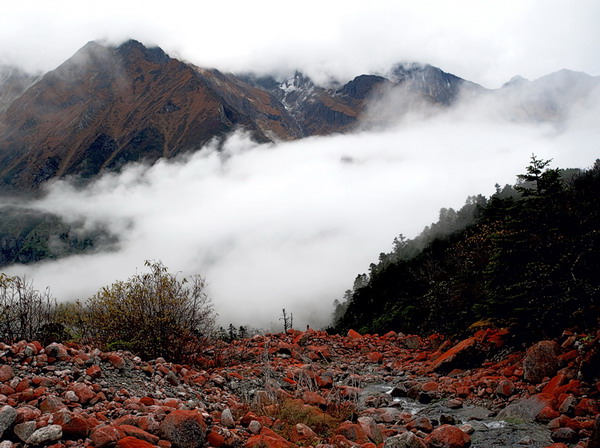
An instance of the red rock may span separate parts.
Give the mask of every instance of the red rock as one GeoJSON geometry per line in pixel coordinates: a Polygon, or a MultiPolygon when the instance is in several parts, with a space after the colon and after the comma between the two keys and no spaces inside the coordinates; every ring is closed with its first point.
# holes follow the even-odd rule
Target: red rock
{"type": "Polygon", "coordinates": [[[30,384],[30,382],[29,380],[25,378],[20,381],[15,388],[15,391],[18,392],[22,392],[29,388],[30,384]]]}
{"type": "Polygon", "coordinates": [[[425,440],[426,444],[431,448],[465,448],[470,446],[471,442],[470,436],[457,427],[449,425],[442,425],[434,430],[425,440]]]}
{"type": "Polygon", "coordinates": [[[154,448],[154,445],[146,441],[135,438],[136,437],[127,436],[117,442],[117,447],[122,448],[154,448]]]}
{"type": "Polygon", "coordinates": [[[531,383],[541,383],[545,377],[553,377],[558,369],[558,353],[559,349],[558,344],[554,341],[542,341],[535,344],[528,349],[523,362],[523,379],[531,383]]]}
{"type": "Polygon", "coordinates": [[[64,438],[74,440],[85,439],[90,434],[90,426],[86,420],[80,416],[77,415],[70,412],[61,410],[53,415],[54,423],[60,425],[62,429],[64,438]]]}
{"type": "Polygon", "coordinates": [[[343,436],[350,441],[355,442],[360,444],[369,443],[369,438],[365,432],[359,424],[355,424],[348,422],[344,422],[337,429],[336,433],[343,436]]]}
{"type": "Polygon", "coordinates": [[[303,400],[306,404],[324,407],[328,406],[327,405],[327,403],[324,397],[322,397],[319,393],[310,391],[308,391],[303,394],[303,400]]]}
{"type": "Polygon", "coordinates": [[[293,445],[282,437],[273,431],[267,428],[263,427],[259,435],[251,436],[247,441],[244,446],[247,448],[291,448],[293,445]]]}
{"type": "Polygon", "coordinates": [[[159,437],[149,433],[135,426],[123,424],[118,427],[128,436],[134,437],[147,442],[153,445],[157,444],[159,440],[159,437]]]}
{"type": "Polygon", "coordinates": [[[48,413],[53,414],[61,409],[66,408],[66,406],[61,399],[55,396],[50,396],[40,404],[39,409],[44,413],[48,413]]]}
{"type": "Polygon", "coordinates": [[[444,353],[431,364],[427,371],[447,371],[452,369],[457,362],[470,359],[476,351],[479,340],[475,336],[462,341],[444,353]]]}
{"type": "Polygon", "coordinates": [[[100,377],[102,374],[102,369],[97,365],[93,365],[86,369],[86,375],[90,376],[92,379],[96,379],[100,377]]]}
{"type": "Polygon", "coordinates": [[[502,396],[507,397],[513,395],[515,388],[515,387],[513,382],[507,379],[500,381],[498,385],[495,390],[495,393],[502,396]]]}
{"type": "Polygon", "coordinates": [[[563,385],[566,379],[565,375],[561,373],[559,373],[553,377],[546,385],[542,391],[544,393],[552,394],[556,396],[557,396],[557,391],[559,387],[563,385]]]}
{"type": "Polygon", "coordinates": [[[125,434],[122,430],[115,426],[110,425],[108,426],[97,427],[92,433],[91,436],[91,440],[95,448],[112,447],[116,445],[119,440],[125,437],[125,434]]]}
{"type": "Polygon", "coordinates": [[[539,422],[546,423],[560,416],[560,413],[552,408],[551,406],[545,406],[538,414],[535,419],[535,420],[539,422]]]}
{"type": "Polygon", "coordinates": [[[146,406],[151,406],[156,404],[156,400],[150,397],[149,397],[145,396],[147,397],[143,397],[140,399],[140,403],[146,406]]]}
{"type": "Polygon", "coordinates": [[[421,386],[421,390],[425,392],[434,391],[438,390],[438,384],[434,381],[428,381],[430,382],[423,383],[421,386]]]}
{"type": "Polygon", "coordinates": [[[376,363],[382,363],[383,361],[383,355],[379,352],[371,352],[367,354],[367,358],[369,362],[376,363]]]}
{"type": "Polygon", "coordinates": [[[578,350],[575,349],[558,356],[558,359],[565,364],[566,364],[573,360],[577,358],[579,354],[578,350]]]}
{"type": "Polygon", "coordinates": [[[350,329],[347,334],[347,338],[348,337],[352,339],[361,339],[363,336],[359,334],[359,333],[352,329],[350,329]]]}
{"type": "Polygon", "coordinates": [[[17,408],[16,407],[17,415],[15,420],[15,424],[25,423],[24,422],[36,420],[38,418],[42,415],[42,411],[35,407],[28,405],[24,405],[17,408]]]}
{"type": "Polygon", "coordinates": [[[599,413],[599,410],[597,401],[589,398],[582,398],[579,402],[575,407],[575,416],[596,415],[599,413]]]}
{"type": "Polygon", "coordinates": [[[370,440],[378,444],[384,442],[384,437],[380,427],[377,424],[375,420],[371,417],[366,416],[358,417],[358,423],[362,428],[370,440]]]}
{"type": "Polygon", "coordinates": [[[240,420],[240,424],[245,427],[248,427],[249,423],[253,420],[259,420],[259,417],[255,414],[251,412],[247,412],[240,420]]]}
{"type": "Polygon", "coordinates": [[[320,375],[316,376],[315,381],[318,387],[321,388],[329,388],[333,386],[333,377],[331,376],[323,375],[320,375]]]}
{"type": "Polygon", "coordinates": [[[160,425],[159,432],[161,437],[171,442],[175,448],[197,448],[201,447],[205,444],[206,430],[206,425],[201,415],[198,411],[194,411],[174,410],[168,414],[160,425]]]}
{"type": "Polygon", "coordinates": [[[44,349],[45,354],[50,358],[59,359],[57,360],[65,361],[69,359],[67,348],[62,344],[57,343],[53,342],[44,349]]]}
{"type": "Polygon", "coordinates": [[[318,438],[317,434],[314,431],[304,424],[298,422],[292,429],[290,437],[290,440],[295,443],[302,441],[314,439],[318,438]]]}
{"type": "Polygon", "coordinates": [[[111,364],[117,369],[123,369],[125,366],[125,362],[122,357],[116,354],[112,354],[108,356],[108,360],[110,364],[111,364]]]}
{"type": "Polygon", "coordinates": [[[79,399],[79,403],[85,404],[89,402],[95,395],[92,389],[88,386],[82,383],[76,382],[71,386],[71,390],[76,394],[79,399]]]}
{"type": "Polygon", "coordinates": [[[225,438],[221,435],[216,432],[212,431],[208,433],[207,437],[207,441],[209,445],[213,447],[217,447],[217,448],[222,446],[225,445],[225,438]]]}
{"type": "Polygon", "coordinates": [[[9,381],[14,378],[15,375],[12,367],[8,365],[5,364],[0,366],[0,382],[5,382],[9,381]]]}
{"type": "Polygon", "coordinates": [[[424,432],[429,433],[433,431],[433,426],[429,418],[422,416],[417,417],[408,423],[406,426],[408,430],[416,429],[424,432]]]}

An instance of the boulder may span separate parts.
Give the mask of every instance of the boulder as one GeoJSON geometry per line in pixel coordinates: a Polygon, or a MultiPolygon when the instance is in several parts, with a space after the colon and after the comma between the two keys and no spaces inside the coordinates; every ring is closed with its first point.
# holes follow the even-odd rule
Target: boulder
{"type": "Polygon", "coordinates": [[[11,405],[6,405],[0,408],[0,438],[6,430],[11,427],[17,416],[17,412],[11,405]]]}
{"type": "Polygon", "coordinates": [[[555,400],[553,396],[548,394],[540,393],[527,398],[522,398],[512,403],[499,412],[498,419],[516,418],[526,421],[533,422],[546,406],[552,409],[554,408],[555,400]]]}
{"type": "Polygon", "coordinates": [[[425,441],[430,448],[466,448],[470,446],[471,442],[470,436],[457,427],[449,425],[442,425],[434,430],[425,440],[425,441]]]}
{"type": "Polygon", "coordinates": [[[228,428],[234,428],[235,426],[235,421],[232,414],[231,410],[229,408],[225,408],[222,412],[220,421],[222,425],[228,428]]]}
{"type": "Polygon", "coordinates": [[[366,433],[360,425],[349,422],[343,422],[337,430],[335,434],[341,435],[350,441],[355,442],[359,444],[364,444],[369,442],[369,438],[366,433]]]}
{"type": "Polygon", "coordinates": [[[478,338],[472,337],[460,342],[448,350],[440,356],[429,366],[428,371],[433,372],[448,372],[456,368],[460,368],[463,369],[473,367],[482,362],[485,356],[483,352],[481,351],[478,338]]]}
{"type": "Polygon", "coordinates": [[[527,381],[536,384],[541,383],[545,377],[553,377],[557,372],[559,365],[558,355],[559,351],[559,345],[554,341],[542,341],[535,344],[528,349],[523,362],[523,378],[527,381]]]}
{"type": "Polygon", "coordinates": [[[404,432],[404,433],[390,437],[386,440],[383,446],[385,448],[427,448],[427,445],[421,439],[411,432],[404,432]]]}
{"type": "Polygon", "coordinates": [[[4,365],[0,366],[0,382],[5,382],[9,381],[14,378],[15,375],[12,367],[8,365],[4,364],[4,365]]]}
{"type": "Polygon", "coordinates": [[[174,448],[199,448],[205,446],[206,440],[206,425],[201,414],[197,411],[174,410],[168,414],[160,425],[159,432],[161,437],[171,442],[174,448]]]}
{"type": "Polygon", "coordinates": [[[119,440],[125,437],[125,433],[118,427],[113,425],[109,425],[96,428],[91,435],[91,441],[95,448],[113,447],[117,444],[119,440]]]}
{"type": "Polygon", "coordinates": [[[32,433],[27,440],[26,443],[30,445],[39,445],[58,440],[62,438],[62,428],[58,425],[50,425],[41,428],[32,433]]]}
{"type": "Polygon", "coordinates": [[[347,334],[347,337],[353,339],[361,339],[362,337],[362,335],[352,329],[350,329],[347,334]]]}
{"type": "Polygon", "coordinates": [[[13,429],[14,434],[22,440],[20,441],[26,442],[29,437],[37,430],[37,426],[35,421],[28,421],[20,424],[16,424],[13,429]]]}
{"type": "Polygon", "coordinates": [[[45,354],[50,357],[57,359],[61,361],[64,361],[69,359],[67,348],[62,344],[54,342],[48,345],[44,350],[45,354]]]}

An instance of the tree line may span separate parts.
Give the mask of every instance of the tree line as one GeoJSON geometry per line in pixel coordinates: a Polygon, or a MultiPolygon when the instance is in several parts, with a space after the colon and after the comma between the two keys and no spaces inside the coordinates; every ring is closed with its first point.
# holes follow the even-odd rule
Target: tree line
{"type": "Polygon", "coordinates": [[[412,241],[401,236],[394,240],[392,253],[381,253],[378,263],[371,264],[368,272],[357,277],[351,290],[347,290],[342,300],[334,302],[333,331],[341,332],[353,328],[367,333],[385,332],[391,330],[424,334],[434,333],[459,334],[486,326],[510,327],[522,339],[556,335],[568,327],[584,329],[597,328],[599,319],[600,263],[600,160],[587,170],[563,170],[549,167],[550,161],[533,157],[524,174],[518,175],[515,186],[496,187],[496,193],[489,198],[481,196],[470,197],[462,210],[442,209],[439,220],[412,241]]]}

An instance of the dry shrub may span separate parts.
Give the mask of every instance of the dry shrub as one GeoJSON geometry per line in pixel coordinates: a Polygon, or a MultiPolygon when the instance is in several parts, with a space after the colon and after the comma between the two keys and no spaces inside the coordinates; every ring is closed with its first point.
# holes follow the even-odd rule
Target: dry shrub
{"type": "Polygon", "coordinates": [[[326,413],[317,407],[305,404],[301,400],[295,399],[284,399],[277,407],[274,418],[281,420],[285,425],[283,430],[284,436],[292,430],[296,424],[301,423],[309,427],[318,435],[324,438],[330,436],[340,424],[340,420],[326,413]]]}
{"type": "Polygon", "coordinates": [[[211,301],[204,292],[205,282],[201,276],[180,279],[175,275],[171,274],[161,262],[152,262],[146,261],[145,266],[150,268],[150,272],[137,274],[124,281],[117,281],[110,286],[104,287],[86,302],[83,315],[84,325],[84,339],[108,349],[127,349],[143,357],[150,358],[162,357],[176,362],[189,361],[191,356],[201,348],[213,329],[215,315],[211,301]]]}
{"type": "Polygon", "coordinates": [[[34,289],[32,281],[16,276],[9,276],[0,273],[0,339],[6,342],[11,343],[21,340],[39,340],[45,342],[51,337],[54,332],[61,332],[61,327],[55,323],[52,312],[56,304],[56,300],[51,295],[48,290],[40,291],[34,289]]]}

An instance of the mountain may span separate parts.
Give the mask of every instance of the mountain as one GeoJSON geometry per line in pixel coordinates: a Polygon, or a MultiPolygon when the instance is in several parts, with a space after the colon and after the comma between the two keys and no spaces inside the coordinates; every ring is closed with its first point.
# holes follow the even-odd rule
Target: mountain
{"type": "Polygon", "coordinates": [[[523,120],[546,121],[558,123],[567,118],[569,112],[575,107],[583,105],[593,97],[595,92],[600,93],[600,77],[594,77],[584,73],[564,69],[531,81],[516,76],[494,93],[495,97],[503,102],[506,110],[513,120],[523,120]]]}
{"type": "Polygon", "coordinates": [[[445,72],[438,68],[427,64],[425,65],[414,63],[404,63],[395,65],[390,74],[390,78],[395,84],[408,87],[412,90],[420,93],[426,98],[432,102],[449,106],[458,99],[463,90],[472,93],[481,93],[486,90],[479,85],[456,76],[445,72]]]}
{"type": "Polygon", "coordinates": [[[391,118],[414,107],[435,105],[442,109],[463,100],[490,101],[489,108],[503,108],[502,112],[516,120],[540,120],[560,122],[571,108],[585,101],[599,84],[600,78],[565,70],[534,81],[514,79],[499,90],[489,90],[433,66],[413,63],[396,64],[388,73],[359,75],[347,83],[324,87],[316,84],[300,71],[285,79],[245,73],[236,75],[199,67],[171,57],[158,47],[149,48],[133,39],[118,46],[110,46],[91,41],[59,67],[38,79],[11,68],[0,67],[0,192],[33,191],[47,180],[72,175],[86,180],[106,169],[116,169],[130,162],[141,161],[151,162],[199,149],[208,142],[241,128],[246,129],[259,142],[299,139],[308,136],[347,132],[363,127],[387,125],[391,118]],[[394,96],[408,101],[393,101],[394,96]]]}
{"type": "Polygon", "coordinates": [[[386,78],[374,75],[362,75],[358,76],[340,88],[325,88],[317,86],[308,77],[297,71],[292,77],[279,81],[270,76],[262,77],[256,77],[252,75],[242,75],[243,79],[250,84],[268,91],[276,97],[285,107],[298,124],[304,135],[325,135],[337,132],[349,131],[355,126],[369,99],[378,89],[391,83],[386,78]]]}
{"type": "Polygon", "coordinates": [[[221,137],[240,127],[248,130],[257,141],[289,140],[308,136],[350,131],[356,126],[370,98],[383,88],[412,81],[417,88],[436,102],[449,106],[465,81],[431,66],[416,66],[394,69],[391,79],[375,75],[360,75],[346,84],[332,88],[321,87],[299,72],[284,80],[250,74],[237,76],[199,67],[172,58],[159,48],[148,48],[133,39],[115,47],[91,41],[55,70],[47,73],[31,86],[32,79],[3,76],[7,81],[0,85],[2,98],[0,118],[0,187],[5,190],[33,190],[49,179],[71,175],[89,179],[104,169],[115,169],[128,163],[143,160],[151,162],[197,149],[216,137],[221,137]],[[22,79],[21,85],[13,80],[22,79]]]}
{"type": "Polygon", "coordinates": [[[10,104],[0,119],[0,182],[5,185],[25,189],[37,186],[50,178],[72,174],[87,177],[97,174],[101,169],[118,167],[129,162],[141,160],[153,161],[198,148],[215,137],[222,136],[239,127],[245,127],[258,141],[299,138],[302,134],[281,103],[268,93],[215,70],[204,70],[171,58],[159,48],[147,48],[137,41],[129,41],[115,48],[90,42],[59,67],[45,75],[10,104]]]}
{"type": "Polygon", "coordinates": [[[37,76],[29,74],[16,67],[4,65],[0,65],[0,113],[4,112],[12,102],[22,94],[36,80],[37,76]]]}

